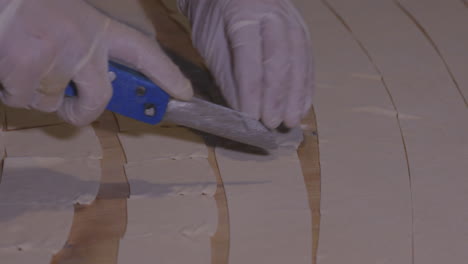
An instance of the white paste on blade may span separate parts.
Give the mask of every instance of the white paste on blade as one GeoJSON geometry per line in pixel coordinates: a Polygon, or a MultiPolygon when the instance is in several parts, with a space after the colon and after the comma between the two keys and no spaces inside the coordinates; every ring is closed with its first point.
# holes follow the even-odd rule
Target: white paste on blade
{"type": "Polygon", "coordinates": [[[202,138],[188,129],[180,127],[156,127],[151,129],[139,131],[131,131],[118,134],[124,148],[128,164],[129,163],[157,159],[171,158],[172,159],[180,159],[190,157],[208,157],[208,150],[202,138]]]}
{"type": "Polygon", "coordinates": [[[409,179],[403,143],[401,137],[396,112],[376,70],[347,30],[333,14],[318,1],[300,1],[295,2],[304,14],[315,44],[317,67],[317,82],[328,85],[317,85],[317,100],[315,104],[319,137],[321,176],[321,223],[317,260],[319,264],[350,263],[348,264],[381,263],[410,264],[412,259],[411,252],[411,201],[409,179]],[[363,78],[359,76],[378,76],[375,78],[363,78]]]}
{"type": "Polygon", "coordinates": [[[89,203],[94,199],[98,192],[100,176],[100,161],[92,159],[81,159],[67,160],[59,158],[7,158],[4,162],[4,166],[0,184],[0,259],[5,254],[6,258],[27,258],[37,252],[49,254],[49,258],[60,249],[66,242],[72,223],[74,212],[73,203],[89,203]]]}
{"type": "Polygon", "coordinates": [[[53,126],[5,132],[4,137],[7,157],[50,157],[73,158],[94,158],[98,159],[102,157],[102,152],[100,143],[92,127],[77,128],[67,125],[53,126]]]}
{"type": "Polygon", "coordinates": [[[216,179],[212,169],[207,159],[203,158],[194,159],[172,160],[172,159],[148,161],[124,165],[127,177],[130,181],[131,194],[133,198],[157,192],[159,196],[173,196],[186,195],[197,196],[204,195],[213,196],[216,191],[217,185],[216,179]],[[144,179],[152,179],[149,182],[144,179]],[[187,175],[191,175],[189,178],[187,175]]]}
{"type": "Polygon", "coordinates": [[[364,0],[358,1],[330,0],[333,5],[362,43],[382,72],[399,112],[422,117],[418,120],[400,120],[402,133],[405,139],[408,156],[413,200],[413,248],[415,264],[463,263],[468,257],[468,235],[461,230],[468,230],[468,212],[466,205],[468,198],[468,178],[466,177],[468,169],[468,115],[466,106],[454,84],[442,60],[428,40],[408,16],[391,1],[380,1],[364,0]]]}
{"type": "Polygon", "coordinates": [[[309,208],[308,199],[300,164],[296,151],[289,149],[281,149],[272,154],[264,156],[239,152],[216,147],[216,156],[226,192],[230,221],[230,257],[229,262],[233,264],[256,263],[281,263],[310,264],[312,260],[312,238],[311,213],[309,208]]]}

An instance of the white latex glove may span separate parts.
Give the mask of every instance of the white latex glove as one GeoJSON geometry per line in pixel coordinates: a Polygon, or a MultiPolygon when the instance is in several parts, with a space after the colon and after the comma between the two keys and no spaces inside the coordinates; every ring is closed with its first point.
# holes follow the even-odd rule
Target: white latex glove
{"type": "Polygon", "coordinates": [[[85,125],[95,120],[103,111],[112,95],[112,88],[108,75],[108,60],[114,60],[123,63],[143,73],[175,98],[186,100],[191,98],[193,93],[190,83],[163,52],[158,44],[141,33],[111,19],[98,11],[82,0],[0,0],[0,81],[4,88],[0,92],[0,99],[8,106],[35,109],[47,112],[57,111],[64,120],[75,125],[85,125]],[[72,79],[77,86],[79,97],[64,99],[64,89],[72,79]]]}
{"type": "Polygon", "coordinates": [[[301,119],[308,111],[312,105],[313,79],[312,57],[309,33],[300,15],[291,2],[284,0],[178,0],[179,10],[187,16],[192,26],[192,37],[194,44],[206,61],[226,99],[232,107],[247,113],[253,117],[262,120],[267,127],[274,128],[283,123],[290,128],[299,125],[301,119]]]}

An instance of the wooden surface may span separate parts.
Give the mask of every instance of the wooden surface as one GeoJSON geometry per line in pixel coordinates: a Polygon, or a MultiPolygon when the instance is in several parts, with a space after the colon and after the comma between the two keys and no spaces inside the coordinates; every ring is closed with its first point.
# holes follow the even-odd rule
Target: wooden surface
{"type": "Polygon", "coordinates": [[[113,264],[117,263],[117,259],[120,239],[125,233],[127,221],[127,199],[129,195],[129,189],[123,166],[125,162],[125,158],[124,153],[117,136],[118,130],[117,122],[112,113],[106,112],[94,126],[97,135],[100,141],[103,150],[102,171],[101,184],[97,199],[90,205],[75,205],[75,216],[67,243],[62,250],[55,255],[52,260],[52,264],[67,263],[88,263],[113,264]]]}
{"type": "Polygon", "coordinates": [[[306,118],[302,121],[302,126],[304,133],[304,141],[298,150],[298,154],[301,164],[305,183],[308,193],[310,207],[312,216],[313,246],[312,250],[313,254],[313,263],[317,263],[316,257],[318,245],[320,222],[320,198],[321,192],[320,183],[320,173],[319,150],[318,136],[316,120],[314,111],[312,109],[306,118]]]}
{"type": "MultiPolygon", "coordinates": [[[[113,114],[106,112],[93,126],[99,138],[103,151],[101,187],[97,199],[90,205],[76,205],[74,220],[66,245],[52,257],[51,263],[57,264],[74,263],[91,263],[114,264],[118,263],[119,242],[125,234],[127,223],[127,199],[129,195],[129,188],[124,169],[125,156],[117,135],[119,127],[113,114]]],[[[315,114],[312,110],[302,123],[305,139],[298,151],[304,177],[304,183],[307,188],[314,236],[312,250],[314,257],[313,263],[317,263],[316,258],[318,243],[320,220],[320,170],[318,136],[315,114]]],[[[189,33],[174,18],[173,14],[158,0],[139,0],[145,7],[158,33],[158,40],[162,45],[188,61],[199,67],[204,67],[203,60],[192,46],[189,33]]],[[[209,161],[217,178],[218,187],[215,196],[218,209],[218,228],[211,240],[212,248],[212,264],[227,264],[229,259],[230,228],[228,204],[221,176],[211,142],[209,142],[209,161]]],[[[430,38],[432,33],[424,28],[427,24],[418,22],[419,17],[415,16],[404,10],[405,6],[400,4],[398,6],[418,28],[429,41],[440,57],[444,59],[443,49],[438,50],[437,41],[430,38]]],[[[362,39],[354,27],[350,27],[339,13],[335,12],[336,17],[351,34],[361,43],[362,39]]],[[[379,61],[375,59],[375,54],[380,55],[388,54],[388,52],[370,52],[364,42],[359,44],[374,65],[380,65],[379,61]]],[[[385,80],[379,75],[363,75],[354,77],[374,79],[378,81],[385,80]]],[[[437,140],[428,140],[428,146],[434,146],[442,137],[437,140]]],[[[444,60],[445,68],[449,70],[452,65],[449,60],[444,60]]],[[[468,0],[460,0],[464,5],[461,9],[468,6],[468,0]]],[[[425,135],[431,133],[433,129],[420,132],[425,135]]],[[[346,3],[346,1],[322,1],[323,3],[334,2],[346,3]]],[[[391,45],[387,49],[395,51],[395,46],[391,45]]],[[[354,65],[356,60],[347,60],[354,65]]],[[[444,183],[450,182],[445,176],[444,183]]],[[[436,196],[435,200],[440,201],[440,196],[436,196]]],[[[327,233],[323,232],[322,238],[326,237],[327,233]]],[[[418,57],[427,59],[427,55],[418,57]]],[[[440,210],[431,210],[442,214],[440,210]]],[[[322,63],[320,70],[325,70],[322,63]]],[[[331,69],[336,70],[334,63],[331,69]]],[[[402,78],[391,78],[396,81],[402,78]]],[[[374,12],[367,12],[367,16],[374,12]]],[[[378,39],[373,35],[371,39],[378,39]]],[[[428,241],[442,241],[429,239],[428,241]]],[[[413,105],[422,105],[419,102],[413,105]]],[[[404,2],[399,0],[394,3],[404,2]]],[[[446,207],[443,202],[441,207],[446,207]]],[[[362,17],[359,13],[356,17],[362,17]]],[[[374,21],[382,21],[382,18],[374,21]]],[[[359,10],[364,9],[362,5],[359,10]]],[[[442,190],[439,185],[437,189],[442,190]]],[[[419,71],[415,70],[410,74],[419,71]]],[[[323,27],[323,23],[318,26],[323,27]]],[[[436,104],[427,104],[433,106],[436,104]]]]}
{"type": "MultiPolygon", "coordinates": [[[[64,248],[54,256],[51,263],[55,264],[66,263],[86,263],[114,264],[119,263],[117,259],[120,239],[125,233],[127,216],[126,200],[129,194],[129,190],[123,166],[125,162],[125,156],[117,136],[118,126],[113,114],[106,112],[94,126],[96,133],[100,140],[103,151],[101,188],[97,199],[90,205],[76,205],[73,224],[68,241],[64,248]]],[[[309,193],[311,213],[313,217],[314,245],[312,251],[316,252],[318,241],[320,185],[318,154],[318,142],[314,115],[312,111],[304,122],[305,134],[305,141],[298,151],[300,157],[306,185],[309,193]]],[[[158,40],[165,46],[197,65],[202,65],[202,59],[191,45],[190,36],[179,24],[171,19],[168,10],[158,1],[141,1],[147,6],[147,10],[151,10],[156,13],[151,15],[158,32],[158,40]]],[[[224,189],[214,153],[213,148],[209,146],[209,161],[217,177],[218,187],[215,197],[218,207],[219,223],[217,232],[212,238],[212,264],[227,264],[229,255],[229,223],[228,206],[224,189]]]]}

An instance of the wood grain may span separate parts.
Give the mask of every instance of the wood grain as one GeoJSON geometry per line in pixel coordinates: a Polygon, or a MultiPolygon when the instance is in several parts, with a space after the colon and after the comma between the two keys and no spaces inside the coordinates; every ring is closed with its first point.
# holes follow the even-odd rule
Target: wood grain
{"type": "Polygon", "coordinates": [[[106,112],[93,126],[100,141],[103,151],[101,184],[97,199],[90,205],[76,205],[74,219],[68,240],[63,249],[54,256],[53,255],[52,264],[68,263],[87,263],[116,264],[120,238],[124,235],[127,222],[127,215],[126,201],[129,194],[129,189],[123,166],[125,159],[124,153],[117,137],[118,129],[116,121],[112,113],[106,112]]]}
{"type": "MultiPolygon", "coordinates": [[[[117,260],[120,238],[125,234],[127,215],[126,201],[129,194],[128,184],[123,167],[125,160],[123,150],[117,137],[118,127],[113,114],[106,112],[94,126],[103,148],[102,175],[101,187],[98,198],[92,205],[77,205],[75,211],[75,217],[68,241],[62,250],[55,255],[52,260],[52,264],[73,263],[85,263],[116,264],[117,260]]],[[[203,67],[203,60],[191,44],[190,34],[181,25],[171,19],[170,12],[160,1],[148,0],[141,0],[152,19],[158,33],[157,38],[162,45],[194,64],[203,67]]],[[[314,113],[312,111],[304,121],[305,133],[305,140],[298,152],[304,174],[304,180],[308,190],[310,206],[313,218],[314,242],[313,251],[316,252],[318,237],[318,230],[320,218],[319,209],[320,185],[320,171],[318,161],[318,145],[314,113]]],[[[210,146],[209,161],[217,177],[218,187],[215,197],[218,207],[218,230],[212,238],[212,264],[227,264],[229,255],[229,218],[227,201],[213,148],[210,146]]]]}
{"type": "Polygon", "coordinates": [[[302,123],[302,127],[304,132],[304,140],[298,150],[298,154],[301,164],[305,183],[308,193],[309,201],[312,217],[312,226],[313,242],[312,247],[313,259],[313,263],[317,263],[317,254],[320,223],[320,199],[321,191],[319,151],[318,135],[315,114],[314,110],[312,108],[311,110],[302,123]]]}
{"type": "Polygon", "coordinates": [[[217,203],[218,209],[218,226],[217,231],[211,240],[212,246],[212,264],[227,264],[229,256],[229,238],[230,234],[229,221],[229,217],[227,199],[223,183],[213,147],[209,147],[209,153],[208,160],[214,171],[216,176],[217,180],[218,187],[214,197],[217,203]]]}

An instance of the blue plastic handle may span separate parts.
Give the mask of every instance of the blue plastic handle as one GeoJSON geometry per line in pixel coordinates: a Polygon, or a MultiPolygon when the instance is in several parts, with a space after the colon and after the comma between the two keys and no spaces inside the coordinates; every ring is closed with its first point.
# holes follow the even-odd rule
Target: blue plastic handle
{"type": "MultiPolygon", "coordinates": [[[[109,62],[109,72],[115,73],[115,78],[112,82],[113,90],[113,95],[106,109],[118,114],[153,125],[161,122],[165,114],[170,97],[166,92],[143,75],[127,67],[114,62],[109,62]]],[[[65,95],[70,97],[79,96],[79,92],[73,82],[66,87],[65,95]]]]}

